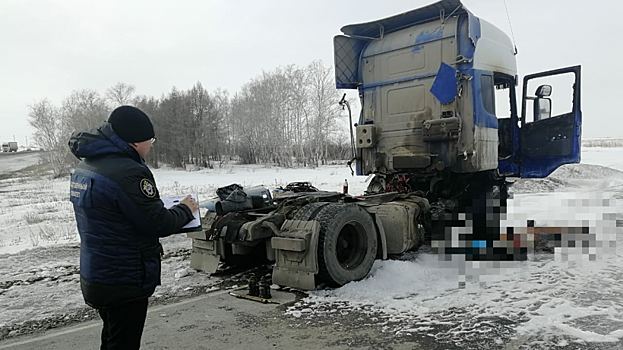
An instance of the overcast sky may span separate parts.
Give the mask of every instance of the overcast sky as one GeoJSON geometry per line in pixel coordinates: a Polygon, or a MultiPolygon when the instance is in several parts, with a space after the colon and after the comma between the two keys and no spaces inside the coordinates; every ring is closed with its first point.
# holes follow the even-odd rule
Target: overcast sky
{"type": "MultiPolygon", "coordinates": [[[[28,105],[46,97],[57,105],[74,90],[92,88],[102,93],[118,81],[134,85],[138,94],[160,96],[173,88],[188,89],[199,80],[210,91],[220,87],[233,93],[252,77],[282,65],[294,64],[304,66],[317,59],[333,65],[333,38],[344,25],[374,20],[404,12],[435,2],[428,0],[386,0],[242,1],[226,0],[146,1],[0,0],[0,140],[6,141],[14,137],[21,143],[33,133],[27,123],[28,105]]],[[[584,118],[583,137],[623,136],[623,115],[618,104],[623,96],[620,61],[623,51],[620,38],[623,28],[619,16],[623,11],[623,0],[507,0],[519,53],[517,57],[520,78],[530,73],[577,64],[582,64],[582,106],[584,118]]],[[[503,0],[463,0],[464,4],[476,15],[494,24],[511,35],[503,0]]]]}

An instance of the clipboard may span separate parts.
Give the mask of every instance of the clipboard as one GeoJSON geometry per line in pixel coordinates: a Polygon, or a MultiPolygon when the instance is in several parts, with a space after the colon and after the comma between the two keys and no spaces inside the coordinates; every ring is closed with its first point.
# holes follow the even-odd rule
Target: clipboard
{"type": "MultiPolygon", "coordinates": [[[[201,232],[203,229],[201,222],[200,210],[196,210],[198,211],[193,212],[194,219],[177,232],[178,233],[197,232],[201,232]]],[[[163,197],[160,198],[166,208],[169,209],[178,204],[182,200],[186,197],[186,195],[177,196],[163,197]]],[[[198,198],[197,194],[190,194],[193,199],[198,202],[198,198]]]]}

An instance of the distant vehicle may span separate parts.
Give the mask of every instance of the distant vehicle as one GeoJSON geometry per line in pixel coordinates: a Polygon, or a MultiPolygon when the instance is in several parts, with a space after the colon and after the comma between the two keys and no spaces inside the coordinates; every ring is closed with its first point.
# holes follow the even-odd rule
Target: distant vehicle
{"type": "Polygon", "coordinates": [[[17,142],[5,142],[7,143],[2,143],[2,152],[17,152],[18,150],[18,146],[17,142]]]}

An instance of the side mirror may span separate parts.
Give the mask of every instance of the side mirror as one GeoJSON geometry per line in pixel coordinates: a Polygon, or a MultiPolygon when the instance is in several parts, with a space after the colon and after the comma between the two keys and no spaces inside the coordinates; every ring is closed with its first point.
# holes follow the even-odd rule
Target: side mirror
{"type": "Polygon", "coordinates": [[[538,98],[547,97],[551,96],[552,90],[552,86],[550,85],[542,85],[538,87],[535,93],[536,97],[538,98]]]}
{"type": "MultiPolygon", "coordinates": [[[[551,99],[542,97],[537,97],[534,101],[534,116],[535,120],[533,121],[538,121],[543,119],[547,119],[551,117],[551,99]]],[[[551,93],[551,86],[549,91],[551,93]]],[[[538,96],[538,92],[537,95],[538,96]]]]}

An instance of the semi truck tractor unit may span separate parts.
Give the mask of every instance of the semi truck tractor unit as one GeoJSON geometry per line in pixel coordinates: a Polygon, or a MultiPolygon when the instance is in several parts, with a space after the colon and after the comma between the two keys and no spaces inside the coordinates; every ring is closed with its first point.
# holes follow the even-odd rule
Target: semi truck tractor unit
{"type": "Polygon", "coordinates": [[[361,105],[361,112],[354,126],[352,163],[357,174],[372,177],[364,195],[355,197],[339,192],[322,191],[307,183],[293,183],[273,193],[262,187],[248,189],[232,186],[219,190],[217,199],[202,203],[202,207],[210,209],[203,219],[203,231],[189,234],[194,239],[190,266],[213,273],[221,262],[234,265],[274,261],[273,283],[308,290],[324,285],[337,286],[366,277],[376,259],[385,259],[417,248],[432,241],[445,241],[444,253],[467,255],[471,259],[516,259],[524,253],[515,243],[512,233],[500,235],[499,215],[505,212],[510,178],[544,178],[561,165],[580,162],[581,111],[580,104],[580,65],[525,76],[521,85],[517,72],[515,46],[504,32],[468,11],[459,0],[444,0],[428,6],[377,21],[344,26],[334,40],[336,88],[357,90],[361,105]],[[462,243],[449,242],[449,227],[472,226],[471,233],[462,234],[462,243]],[[462,219],[470,219],[473,225],[466,225],[462,219]]]}
{"type": "Polygon", "coordinates": [[[18,146],[17,142],[5,142],[7,143],[2,143],[2,152],[17,152],[18,150],[18,146]]]}

